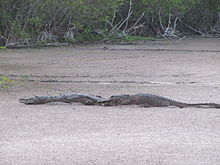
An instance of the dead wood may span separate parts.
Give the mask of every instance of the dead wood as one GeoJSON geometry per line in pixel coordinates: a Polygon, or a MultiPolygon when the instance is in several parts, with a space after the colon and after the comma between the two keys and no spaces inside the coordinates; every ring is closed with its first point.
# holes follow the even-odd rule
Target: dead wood
{"type": "Polygon", "coordinates": [[[26,44],[14,43],[10,43],[6,45],[6,48],[13,49],[17,49],[30,48],[45,47],[62,47],[70,45],[67,43],[61,43],[55,42],[57,43],[53,43],[39,44],[26,44]]]}

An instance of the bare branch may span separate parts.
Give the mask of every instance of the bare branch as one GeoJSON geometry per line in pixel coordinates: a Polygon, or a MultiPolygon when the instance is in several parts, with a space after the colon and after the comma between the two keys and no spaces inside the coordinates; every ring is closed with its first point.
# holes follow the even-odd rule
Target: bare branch
{"type": "Polygon", "coordinates": [[[113,27],[113,26],[112,22],[111,22],[107,20],[104,21],[109,24],[111,27],[112,29],[113,27]]]}
{"type": "Polygon", "coordinates": [[[130,17],[133,13],[133,11],[131,11],[129,15],[128,15],[126,19],[124,19],[124,21],[120,24],[116,30],[117,32],[121,27],[130,17]]]}
{"type": "Polygon", "coordinates": [[[114,22],[116,15],[116,10],[115,12],[114,10],[112,19],[111,23],[113,26],[114,22]]]}
{"type": "MultiPolygon", "coordinates": [[[[142,13],[142,14],[138,19],[132,26],[130,29],[126,30],[126,31],[128,34],[131,30],[136,29],[139,27],[142,27],[140,25],[136,26],[141,19],[142,19],[145,14],[145,12],[142,13]]],[[[142,25],[143,25],[143,24],[142,23],[142,25]]]]}
{"type": "Polygon", "coordinates": [[[1,35],[0,34],[0,39],[3,38],[1,39],[7,40],[7,38],[1,35]]]}
{"type": "Polygon", "coordinates": [[[178,42],[184,39],[185,38],[187,37],[185,36],[182,37],[175,42],[178,42]]]}
{"type": "Polygon", "coordinates": [[[189,28],[197,33],[201,34],[202,36],[206,36],[208,35],[201,32],[202,31],[197,30],[194,28],[185,23],[182,22],[183,24],[189,28]]]}
{"type": "Polygon", "coordinates": [[[161,11],[159,10],[158,16],[159,14],[159,19],[160,25],[163,31],[165,31],[165,29],[162,23],[161,16],[161,11]]]}
{"type": "MultiPolygon", "coordinates": [[[[128,14],[127,13],[128,17],[130,15],[132,11],[131,12],[132,4],[132,0],[130,0],[128,14]]],[[[128,25],[129,19],[127,19],[126,22],[124,29],[125,30],[126,30],[128,25]]]]}

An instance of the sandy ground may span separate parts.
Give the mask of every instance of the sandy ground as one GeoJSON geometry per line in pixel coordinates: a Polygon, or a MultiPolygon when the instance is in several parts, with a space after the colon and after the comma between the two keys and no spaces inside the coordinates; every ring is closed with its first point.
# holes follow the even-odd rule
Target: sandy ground
{"type": "Polygon", "coordinates": [[[86,106],[78,104],[67,104],[57,103],[42,105],[27,106],[19,103],[18,98],[29,97],[37,95],[54,95],[72,92],[94,94],[106,97],[118,94],[150,93],[157,94],[181,101],[188,102],[213,102],[220,103],[220,39],[188,39],[179,41],[172,40],[162,41],[151,41],[129,44],[108,44],[90,45],[56,48],[5,50],[0,52],[0,75],[5,75],[15,80],[14,86],[6,90],[0,89],[0,165],[7,165],[45,165],[52,164],[62,165],[66,164],[71,165],[157,165],[218,165],[220,161],[220,109],[210,109],[190,108],[180,109],[175,107],[159,108],[141,108],[134,106],[102,107],[94,106],[86,106]]]}

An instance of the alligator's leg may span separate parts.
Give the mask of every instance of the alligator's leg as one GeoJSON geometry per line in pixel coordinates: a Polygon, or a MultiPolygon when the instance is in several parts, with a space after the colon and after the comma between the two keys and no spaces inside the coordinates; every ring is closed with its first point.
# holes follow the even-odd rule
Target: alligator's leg
{"type": "Polygon", "coordinates": [[[116,98],[118,99],[113,99],[102,102],[101,105],[106,106],[111,106],[124,105],[128,105],[132,104],[130,100],[131,99],[127,99],[121,98],[120,99],[116,98]]]}
{"type": "Polygon", "coordinates": [[[123,105],[131,105],[132,103],[133,102],[129,99],[122,99],[122,101],[121,99],[119,103],[118,101],[118,104],[123,105]]]}
{"type": "Polygon", "coordinates": [[[161,107],[164,107],[171,106],[170,102],[168,101],[162,101],[161,103],[161,107]]]}
{"type": "Polygon", "coordinates": [[[115,101],[114,103],[112,99],[111,101],[106,101],[101,103],[100,105],[105,106],[115,106],[116,105],[115,101]]]}
{"type": "Polygon", "coordinates": [[[83,104],[86,105],[93,105],[97,102],[88,98],[83,98],[79,101],[83,104]]]}
{"type": "Polygon", "coordinates": [[[149,104],[148,104],[141,104],[140,107],[143,108],[149,108],[153,106],[149,104]]]}
{"type": "Polygon", "coordinates": [[[162,101],[161,103],[157,104],[151,104],[145,103],[140,105],[140,107],[146,108],[155,107],[166,107],[171,106],[171,105],[169,101],[162,101]]]}
{"type": "Polygon", "coordinates": [[[147,108],[152,107],[162,107],[175,106],[181,108],[187,107],[183,104],[171,104],[170,101],[163,101],[158,104],[152,104],[154,105],[150,104],[146,104],[148,103],[142,104],[139,106],[141,107],[147,108]]]}

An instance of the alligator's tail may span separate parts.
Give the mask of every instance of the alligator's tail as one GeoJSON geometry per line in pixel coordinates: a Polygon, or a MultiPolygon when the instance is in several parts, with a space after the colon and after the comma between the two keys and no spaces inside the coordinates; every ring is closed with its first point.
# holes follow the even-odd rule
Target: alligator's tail
{"type": "Polygon", "coordinates": [[[220,104],[212,103],[195,103],[193,104],[186,104],[187,106],[192,107],[197,107],[210,108],[220,108],[220,104]]]}
{"type": "Polygon", "coordinates": [[[170,104],[178,107],[181,108],[191,107],[206,108],[220,108],[220,104],[212,103],[187,103],[176,101],[170,99],[168,100],[172,103],[170,104]]]}

